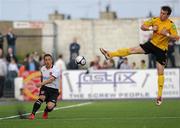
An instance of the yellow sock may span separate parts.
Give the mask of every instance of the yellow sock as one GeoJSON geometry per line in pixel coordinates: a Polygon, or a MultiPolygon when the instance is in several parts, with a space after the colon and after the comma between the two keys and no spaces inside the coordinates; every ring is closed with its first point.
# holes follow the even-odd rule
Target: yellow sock
{"type": "Polygon", "coordinates": [[[164,75],[158,75],[158,96],[162,96],[163,87],[164,85],[164,75]]]}
{"type": "Polygon", "coordinates": [[[108,52],[109,56],[112,57],[123,57],[129,55],[130,55],[130,49],[129,48],[125,48],[123,49],[119,49],[116,51],[108,52]]]}

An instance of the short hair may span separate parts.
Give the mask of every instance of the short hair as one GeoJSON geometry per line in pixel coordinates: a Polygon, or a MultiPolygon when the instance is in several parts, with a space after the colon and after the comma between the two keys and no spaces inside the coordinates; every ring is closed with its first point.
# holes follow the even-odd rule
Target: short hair
{"type": "Polygon", "coordinates": [[[167,6],[163,6],[160,8],[164,11],[167,11],[168,12],[167,15],[170,15],[172,11],[171,7],[167,6]]]}
{"type": "Polygon", "coordinates": [[[45,54],[43,58],[46,59],[44,58],[48,56],[51,57],[52,61],[53,59],[52,55],[47,53],[48,54],[45,54]]]}
{"type": "Polygon", "coordinates": [[[52,56],[52,55],[47,53],[47,54],[44,55],[43,59],[45,60],[46,57],[50,57],[52,60],[52,64],[54,64],[54,60],[52,56]]]}

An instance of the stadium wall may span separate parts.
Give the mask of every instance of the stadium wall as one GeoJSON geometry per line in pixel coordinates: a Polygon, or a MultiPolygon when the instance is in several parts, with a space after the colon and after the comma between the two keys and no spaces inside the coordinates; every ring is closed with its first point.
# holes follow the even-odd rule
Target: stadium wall
{"type": "MultiPolygon", "coordinates": [[[[142,40],[141,32],[140,27],[140,20],[138,19],[119,19],[117,20],[58,20],[54,22],[58,25],[57,41],[57,48],[57,54],[62,53],[66,62],[67,63],[68,63],[70,54],[69,50],[69,46],[72,41],[74,37],[77,37],[78,43],[81,45],[80,54],[86,57],[87,61],[91,61],[96,55],[100,55],[103,61],[104,59],[100,52],[99,51],[100,46],[109,50],[114,50],[118,48],[131,47],[136,46],[145,41],[144,39],[142,40]]],[[[141,59],[147,60],[146,61],[148,65],[148,60],[147,56],[143,55],[134,55],[132,56],[128,56],[129,60],[129,64],[135,61],[138,67],[139,67],[141,59]]],[[[45,51],[49,51],[47,52],[53,51],[53,40],[51,39],[48,40],[44,38],[42,44],[44,52],[45,51]]],[[[53,34],[53,27],[51,22],[47,23],[46,23],[44,28],[43,29],[43,33],[49,34],[53,34]]],[[[176,54],[176,62],[179,67],[180,65],[180,56],[179,51],[180,51],[178,47],[176,47],[175,56],[176,54]]],[[[178,27],[178,32],[180,29],[180,24],[178,24],[180,20],[176,19],[176,23],[178,27]]]]}
{"type": "MultiPolygon", "coordinates": [[[[89,61],[93,60],[96,55],[100,55],[103,61],[104,57],[100,54],[99,49],[101,47],[111,50],[114,50],[118,48],[128,47],[132,46],[131,47],[139,45],[139,37],[138,20],[134,19],[129,19],[131,20],[68,20],[56,21],[56,23],[58,27],[58,45],[57,43],[58,50],[58,54],[63,53],[65,61],[68,62],[70,54],[69,50],[69,46],[75,36],[76,36],[81,47],[80,52],[80,54],[85,56],[87,60],[88,61],[89,61]]],[[[147,60],[147,57],[144,55],[136,55],[132,56],[128,56],[130,63],[138,60],[137,65],[139,65],[141,59],[143,59],[147,60]]],[[[48,40],[43,39],[42,45],[44,51],[51,51],[53,50],[52,43],[48,40]]],[[[52,34],[52,25],[48,24],[47,23],[43,29],[43,33],[45,33],[52,34]]]]}
{"type": "MultiPolygon", "coordinates": [[[[20,57],[24,58],[26,54],[29,53],[36,51],[40,51],[41,52],[42,47],[41,45],[42,39],[41,32],[42,34],[42,29],[38,27],[28,26],[30,27],[24,26],[21,25],[23,24],[19,24],[19,26],[15,25],[17,23],[29,23],[31,22],[19,21],[0,21],[0,32],[4,35],[6,35],[8,31],[9,28],[13,28],[13,31],[17,37],[16,44],[16,52],[19,58],[20,57]]],[[[4,40],[4,52],[7,53],[7,42],[5,37],[4,40]]],[[[31,23],[33,23],[32,21],[31,23]]]]}
{"type": "MultiPolygon", "coordinates": [[[[88,62],[92,60],[96,55],[100,55],[104,59],[100,53],[98,48],[103,47],[110,50],[114,50],[118,48],[127,47],[131,47],[136,46],[145,41],[142,41],[139,26],[140,24],[139,19],[118,19],[116,20],[59,20],[52,22],[25,21],[0,21],[0,32],[6,34],[9,27],[14,28],[15,35],[18,35],[17,44],[17,55],[24,57],[27,53],[35,51],[43,52],[54,52],[54,46],[57,46],[56,51],[56,55],[62,53],[67,64],[69,61],[69,46],[72,41],[74,37],[77,37],[79,45],[81,45],[80,54],[85,56],[88,62]],[[57,29],[57,33],[55,33],[53,23],[56,23],[58,27],[57,29]],[[56,43],[54,37],[57,38],[56,43]]],[[[131,64],[134,60],[139,68],[140,59],[145,59],[148,64],[147,56],[143,55],[134,55],[128,57],[131,64]]],[[[177,46],[175,52],[177,66],[180,66],[180,50],[177,46]]],[[[177,26],[178,31],[180,31],[180,18],[175,18],[177,19],[173,19],[177,26]]],[[[4,45],[6,49],[7,43],[5,39],[4,45]]]]}

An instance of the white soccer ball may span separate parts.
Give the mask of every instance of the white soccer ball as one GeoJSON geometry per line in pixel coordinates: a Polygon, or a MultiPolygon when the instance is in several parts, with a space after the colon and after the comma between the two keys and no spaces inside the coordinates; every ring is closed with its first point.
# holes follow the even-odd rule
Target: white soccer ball
{"type": "Polygon", "coordinates": [[[75,60],[75,62],[76,64],[84,66],[86,63],[86,58],[85,60],[84,56],[77,56],[75,60]]]}

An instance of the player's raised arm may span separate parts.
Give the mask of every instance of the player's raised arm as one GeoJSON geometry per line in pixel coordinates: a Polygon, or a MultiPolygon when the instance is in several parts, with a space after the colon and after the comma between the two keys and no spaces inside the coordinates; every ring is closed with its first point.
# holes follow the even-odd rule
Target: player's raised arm
{"type": "Polygon", "coordinates": [[[156,19],[157,18],[152,18],[144,22],[141,26],[141,30],[146,31],[154,31],[154,32],[158,30],[158,26],[156,25],[154,25],[154,23],[156,19]]]}
{"type": "Polygon", "coordinates": [[[43,86],[47,84],[51,84],[56,78],[57,77],[51,76],[48,80],[44,80],[43,82],[36,84],[36,87],[40,87],[43,86]]]}

